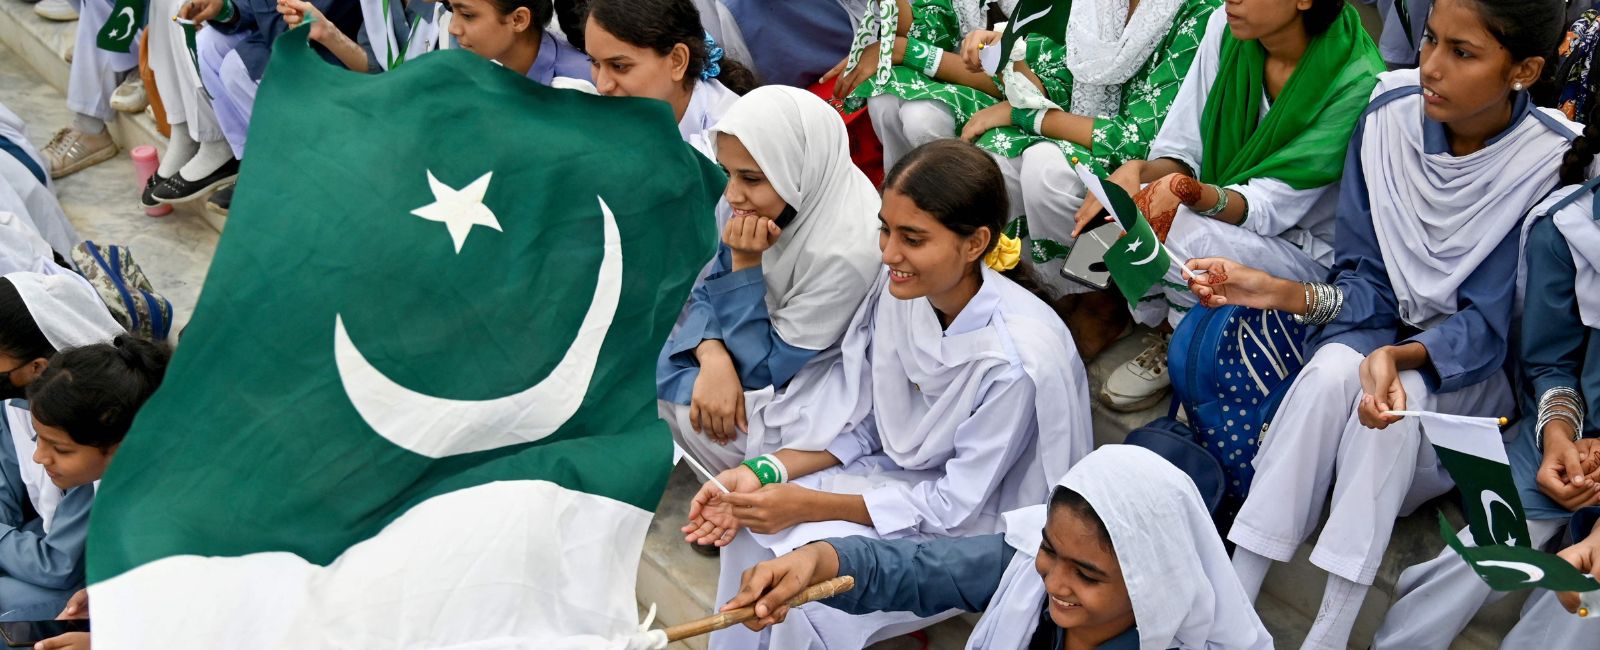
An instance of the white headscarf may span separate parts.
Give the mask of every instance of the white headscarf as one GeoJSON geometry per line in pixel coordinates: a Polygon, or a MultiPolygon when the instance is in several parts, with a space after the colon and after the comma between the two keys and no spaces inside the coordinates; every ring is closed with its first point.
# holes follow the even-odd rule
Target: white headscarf
{"type": "Polygon", "coordinates": [[[55,263],[52,249],[28,220],[12,212],[0,210],[0,275],[8,273],[23,271],[54,275],[75,275],[74,272],[55,263]]]}
{"type": "Polygon", "coordinates": [[[3,277],[11,282],[26,305],[31,316],[50,344],[58,351],[109,341],[125,331],[112,317],[107,307],[89,283],[77,274],[47,275],[28,272],[8,273],[3,277]]]}
{"type": "Polygon", "coordinates": [[[1187,0],[1142,0],[1130,18],[1128,11],[1129,0],[1079,0],[1072,3],[1065,43],[1067,50],[1066,63],[1073,76],[1071,113],[1098,118],[1114,115],[1120,111],[1122,85],[1140,70],[1171,29],[1174,18],[1187,0]]]}
{"type": "MultiPolygon", "coordinates": [[[[1188,476],[1147,448],[1108,444],[1090,453],[1058,483],[1080,494],[1091,505],[1110,536],[1131,599],[1142,650],[1248,650],[1272,648],[1272,640],[1246,596],[1195,485],[1188,476]]],[[[1008,650],[1025,648],[1038,624],[1045,595],[1044,583],[1034,566],[1049,505],[1043,504],[1006,513],[1006,541],[1018,550],[966,647],[972,650],[1008,650]]]]}
{"type": "MultiPolygon", "coordinates": [[[[1536,114],[1527,115],[1490,146],[1466,156],[1426,152],[1423,134],[1423,99],[1420,95],[1398,98],[1367,116],[1360,155],[1370,198],[1371,218],[1403,321],[1425,329],[1457,312],[1457,290],[1511,231],[1519,226],[1528,210],[1557,185],[1560,162],[1577,127],[1555,110],[1532,108],[1568,127],[1570,133],[1559,133],[1536,114]]],[[[1381,73],[1373,97],[1397,88],[1420,85],[1417,69],[1381,73]]]]}
{"type": "Polygon", "coordinates": [[[876,234],[880,198],[871,182],[850,161],[847,133],[838,112],[818,97],[799,88],[766,85],[739,99],[707,135],[715,149],[717,132],[738,137],[782,199],[798,213],[763,256],[762,267],[769,318],[779,337],[792,346],[819,351],[837,342],[881,267],[876,234]]]}

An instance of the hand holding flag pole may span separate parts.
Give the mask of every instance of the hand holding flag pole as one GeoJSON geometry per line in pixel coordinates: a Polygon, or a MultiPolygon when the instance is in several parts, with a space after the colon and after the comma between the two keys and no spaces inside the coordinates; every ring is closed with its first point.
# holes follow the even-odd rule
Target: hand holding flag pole
{"type": "MultiPolygon", "coordinates": [[[[756,618],[754,605],[726,612],[687,623],[667,628],[666,633],[669,642],[674,642],[733,626],[756,618]]],[[[841,576],[813,585],[787,603],[791,609],[812,601],[826,599],[852,590],[855,585],[853,576],[841,576]]]]}

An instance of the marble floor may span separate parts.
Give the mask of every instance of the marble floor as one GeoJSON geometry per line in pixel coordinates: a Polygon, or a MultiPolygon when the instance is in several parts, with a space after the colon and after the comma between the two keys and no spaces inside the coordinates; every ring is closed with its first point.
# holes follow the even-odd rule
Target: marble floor
{"type": "MultiPolygon", "coordinates": [[[[109,161],[56,181],[55,189],[65,211],[81,237],[102,244],[126,245],[156,288],[174,304],[176,326],[186,324],[196,304],[220,234],[201,217],[199,203],[179,207],[167,216],[156,218],[145,216],[137,200],[137,178],[126,151],[109,161]]],[[[73,119],[62,93],[42,80],[16,53],[0,44],[0,101],[28,123],[27,136],[41,149],[56,131],[73,119]]]]}

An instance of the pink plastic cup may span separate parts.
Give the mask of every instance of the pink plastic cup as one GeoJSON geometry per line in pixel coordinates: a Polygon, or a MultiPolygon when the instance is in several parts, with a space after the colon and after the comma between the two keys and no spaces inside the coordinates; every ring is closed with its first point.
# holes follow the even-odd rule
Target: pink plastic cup
{"type": "MultiPolygon", "coordinates": [[[[138,178],[137,191],[142,192],[150,177],[155,174],[159,166],[159,158],[156,148],[150,145],[142,145],[132,149],[130,153],[138,178]]],[[[162,217],[172,212],[172,206],[163,204],[154,207],[146,208],[145,213],[152,217],[162,217]]]]}

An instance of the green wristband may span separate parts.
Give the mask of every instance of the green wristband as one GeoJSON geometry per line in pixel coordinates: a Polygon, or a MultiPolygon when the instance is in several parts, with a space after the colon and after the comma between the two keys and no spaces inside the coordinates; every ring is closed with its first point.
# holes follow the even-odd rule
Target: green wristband
{"type": "Polygon", "coordinates": [[[780,464],[771,455],[765,455],[746,460],[742,464],[753,472],[763,486],[772,484],[785,482],[786,473],[780,464]]]}
{"type": "Polygon", "coordinates": [[[1011,117],[1012,125],[1031,135],[1042,135],[1039,131],[1046,111],[1042,109],[1015,108],[1011,109],[1011,117]]]}
{"type": "Polygon", "coordinates": [[[921,71],[927,77],[931,78],[935,77],[943,54],[942,50],[912,38],[907,38],[905,50],[902,60],[902,65],[921,71]]]}
{"type": "Polygon", "coordinates": [[[211,22],[216,22],[222,24],[232,22],[235,16],[235,9],[231,0],[223,0],[222,7],[217,16],[213,18],[211,22]]]}

